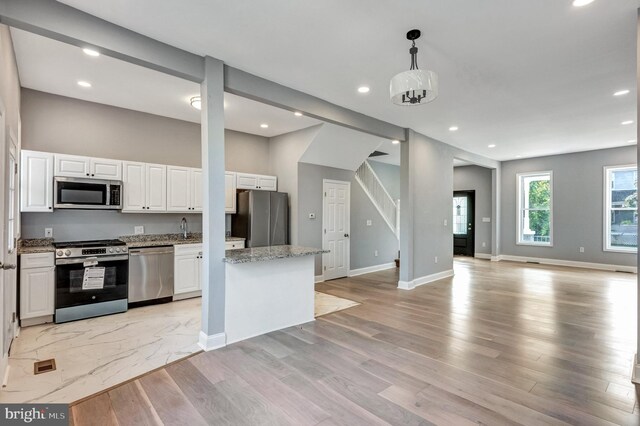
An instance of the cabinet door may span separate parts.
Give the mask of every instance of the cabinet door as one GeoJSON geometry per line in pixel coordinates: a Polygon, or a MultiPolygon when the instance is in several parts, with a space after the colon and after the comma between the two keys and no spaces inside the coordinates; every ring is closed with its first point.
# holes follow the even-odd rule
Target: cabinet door
{"type": "Polygon", "coordinates": [[[237,189],[257,189],[258,185],[258,180],[257,175],[248,174],[244,173],[236,173],[236,185],[237,189]]]}
{"type": "Polygon", "coordinates": [[[20,318],[25,319],[51,315],[54,315],[54,267],[43,267],[45,268],[22,269],[20,273],[20,307],[21,309],[20,318]]]}
{"type": "Polygon", "coordinates": [[[257,189],[267,191],[276,191],[277,189],[277,177],[273,176],[258,176],[257,179],[257,189]]]}
{"type": "Polygon", "coordinates": [[[192,254],[178,255],[174,256],[174,294],[186,293],[200,290],[199,281],[199,259],[196,254],[190,253],[192,254]]]}
{"type": "Polygon", "coordinates": [[[190,192],[191,188],[190,183],[190,168],[172,166],[167,166],[167,211],[176,212],[186,212],[191,210],[190,201],[190,192]]]}
{"type": "Polygon", "coordinates": [[[202,256],[202,252],[199,252],[197,258],[197,263],[196,268],[197,266],[196,277],[198,291],[202,289],[202,263],[203,265],[202,256]]]}
{"type": "Polygon", "coordinates": [[[95,158],[91,158],[90,163],[90,172],[92,178],[108,180],[122,180],[122,161],[113,160],[107,159],[95,158]]]}
{"type": "Polygon", "coordinates": [[[146,168],[144,163],[132,162],[123,162],[123,212],[131,212],[144,211],[146,206],[146,168]]]}
{"type": "Polygon", "coordinates": [[[53,161],[54,156],[50,153],[23,150],[21,151],[20,180],[20,202],[21,212],[51,212],[53,208],[53,161]]]}
{"type": "Polygon", "coordinates": [[[236,213],[236,202],[237,198],[236,193],[236,174],[232,172],[225,172],[225,213],[236,213]]]}
{"type": "Polygon", "coordinates": [[[191,201],[190,206],[192,211],[198,212],[202,212],[203,208],[202,185],[202,169],[191,169],[190,180],[190,195],[191,201]]]}
{"type": "Polygon", "coordinates": [[[55,168],[54,175],[64,177],[77,177],[82,178],[91,177],[90,164],[90,157],[58,154],[55,154],[55,168]]]}
{"type": "Polygon", "coordinates": [[[166,197],[167,193],[167,168],[165,165],[153,164],[146,164],[146,211],[166,211],[167,207],[166,197]]]}

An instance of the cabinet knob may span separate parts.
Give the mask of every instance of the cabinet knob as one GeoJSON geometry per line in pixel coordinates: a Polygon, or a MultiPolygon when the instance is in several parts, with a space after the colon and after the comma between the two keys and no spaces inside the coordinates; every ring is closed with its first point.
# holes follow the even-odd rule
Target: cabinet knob
{"type": "Polygon", "coordinates": [[[86,173],[86,176],[90,176],[90,174],[88,173],[86,173]]]}
{"type": "Polygon", "coordinates": [[[92,177],[96,176],[94,175],[96,174],[91,174],[92,177]]]}
{"type": "Polygon", "coordinates": [[[47,208],[51,210],[52,208],[53,207],[49,207],[47,208]]]}

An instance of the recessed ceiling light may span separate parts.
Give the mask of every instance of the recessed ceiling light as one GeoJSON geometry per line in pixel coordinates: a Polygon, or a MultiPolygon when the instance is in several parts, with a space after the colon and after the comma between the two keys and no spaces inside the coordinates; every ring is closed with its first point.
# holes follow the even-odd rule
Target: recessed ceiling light
{"type": "Polygon", "coordinates": [[[627,125],[632,124],[635,122],[632,120],[626,120],[628,121],[624,121],[620,124],[623,125],[627,125]]]}
{"type": "Polygon", "coordinates": [[[90,82],[79,80],[81,81],[77,81],[77,84],[82,87],[84,88],[88,88],[92,87],[91,83],[88,83],[90,82]]]}
{"type": "Polygon", "coordinates": [[[523,156],[519,155],[516,155],[515,159],[516,158],[520,158],[523,156]]]}
{"type": "Polygon", "coordinates": [[[492,144],[488,145],[488,148],[494,148],[497,146],[495,144],[492,144]]]}
{"type": "Polygon", "coordinates": [[[371,89],[367,86],[362,86],[357,89],[359,93],[368,93],[370,90],[371,89]]]}
{"type": "Polygon", "coordinates": [[[595,0],[573,0],[573,6],[578,7],[580,7],[585,6],[593,2],[595,0]]]}
{"type": "Polygon", "coordinates": [[[201,105],[202,107],[201,101],[201,97],[199,96],[193,96],[195,97],[191,97],[189,101],[191,106],[196,109],[199,110],[201,110],[201,105]]]}
{"type": "Polygon", "coordinates": [[[261,124],[260,125],[261,128],[265,128],[265,129],[269,127],[269,125],[265,123],[261,124]]]}
{"type": "Polygon", "coordinates": [[[622,96],[630,93],[630,90],[624,89],[626,90],[621,90],[617,91],[612,95],[616,96],[622,96]]]}
{"type": "Polygon", "coordinates": [[[304,115],[300,112],[294,112],[294,115],[298,117],[300,117],[304,115]]]}
{"type": "Polygon", "coordinates": [[[633,143],[631,144],[636,143],[637,143],[637,140],[635,139],[631,139],[633,140],[629,140],[628,143],[633,143]]]}
{"type": "Polygon", "coordinates": [[[84,48],[83,51],[85,54],[89,56],[96,57],[100,56],[100,54],[98,51],[88,48],[84,48]]]}
{"type": "Polygon", "coordinates": [[[398,140],[392,140],[392,144],[393,144],[395,145],[400,143],[400,141],[398,140]]]}
{"type": "Polygon", "coordinates": [[[451,126],[449,129],[449,131],[453,132],[458,130],[459,128],[456,126],[451,126]]]}

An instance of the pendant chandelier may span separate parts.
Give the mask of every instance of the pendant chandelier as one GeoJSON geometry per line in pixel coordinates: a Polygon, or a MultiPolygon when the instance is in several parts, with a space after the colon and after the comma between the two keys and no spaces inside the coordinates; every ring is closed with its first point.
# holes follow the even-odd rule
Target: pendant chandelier
{"type": "Polygon", "coordinates": [[[411,106],[425,104],[430,102],[436,99],[438,95],[438,77],[435,72],[428,70],[421,70],[418,68],[417,57],[418,49],[415,44],[415,40],[419,38],[421,34],[420,30],[414,29],[407,33],[407,39],[411,41],[412,45],[409,51],[411,58],[411,65],[410,70],[400,73],[393,77],[390,82],[390,95],[391,99],[394,104],[411,106]]]}

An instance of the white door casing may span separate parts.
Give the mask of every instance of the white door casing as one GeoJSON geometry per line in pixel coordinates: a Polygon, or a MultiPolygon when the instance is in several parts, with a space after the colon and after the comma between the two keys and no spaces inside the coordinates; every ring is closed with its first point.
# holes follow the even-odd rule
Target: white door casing
{"type": "Polygon", "coordinates": [[[323,182],[323,249],[331,252],[323,254],[323,279],[329,280],[348,276],[350,265],[350,182],[336,181],[324,179],[323,182]]]}

